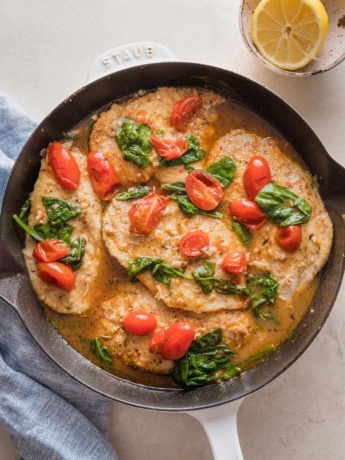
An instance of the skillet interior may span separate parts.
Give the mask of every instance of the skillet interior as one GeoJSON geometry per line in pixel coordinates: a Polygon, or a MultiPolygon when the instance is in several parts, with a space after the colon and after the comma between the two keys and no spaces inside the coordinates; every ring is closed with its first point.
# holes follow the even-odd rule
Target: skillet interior
{"type": "Polygon", "coordinates": [[[225,70],[197,64],[183,63],[160,63],[124,70],[107,76],[84,87],[62,103],[39,125],[23,149],[13,169],[4,198],[0,222],[0,296],[13,306],[32,336],[49,357],[76,380],[112,399],[136,406],[159,410],[191,410],[214,406],[240,398],[260,388],[275,378],[295,361],[311,343],[323,325],[334,303],[340,284],[344,268],[345,230],[341,214],[345,214],[345,170],[330,158],[318,138],[304,120],[288,105],[270,91],[246,78],[225,70]],[[241,377],[219,385],[214,385],[191,391],[148,387],[123,380],[102,370],[88,361],[71,348],[49,323],[32,289],[21,251],[25,240],[14,224],[12,216],[21,206],[31,191],[36,180],[40,164],[40,150],[69,130],[93,112],[113,101],[129,95],[140,89],[153,90],[159,86],[195,86],[208,88],[250,109],[273,125],[294,147],[319,181],[321,194],[334,225],[334,242],[330,257],[322,273],[322,278],[310,308],[293,334],[274,354],[258,365],[245,372],[241,377]]]}

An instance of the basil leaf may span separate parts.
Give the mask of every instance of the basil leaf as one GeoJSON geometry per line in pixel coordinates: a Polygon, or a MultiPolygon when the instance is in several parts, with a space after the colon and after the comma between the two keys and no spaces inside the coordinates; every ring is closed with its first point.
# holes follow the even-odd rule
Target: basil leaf
{"type": "Polygon", "coordinates": [[[173,268],[163,263],[159,264],[157,264],[153,267],[152,271],[152,275],[156,280],[165,284],[169,287],[171,282],[171,277],[178,277],[186,279],[193,280],[193,277],[185,274],[179,270],[173,268]]]}
{"type": "Polygon", "coordinates": [[[49,221],[52,225],[60,224],[69,220],[77,216],[81,213],[81,207],[77,204],[70,204],[57,198],[48,196],[42,197],[42,201],[47,213],[49,221]]]}
{"type": "Polygon", "coordinates": [[[192,274],[195,280],[200,286],[202,290],[205,294],[210,294],[214,286],[214,280],[213,276],[215,272],[215,263],[207,260],[205,260],[201,265],[197,267],[193,270],[192,274]]]}
{"type": "Polygon", "coordinates": [[[273,222],[285,227],[291,225],[298,225],[308,222],[311,216],[312,208],[306,201],[287,188],[276,184],[270,183],[265,186],[257,195],[255,199],[267,218],[273,222]]]}
{"type": "Polygon", "coordinates": [[[230,348],[221,343],[222,339],[222,332],[220,328],[205,334],[199,338],[193,341],[184,357],[174,362],[174,366],[171,375],[174,380],[181,385],[187,388],[200,387],[216,381],[222,381],[227,380],[241,373],[241,369],[230,361],[231,357],[235,354],[230,348]]]}
{"type": "Polygon", "coordinates": [[[223,219],[224,215],[218,211],[205,211],[200,209],[193,204],[190,200],[186,194],[175,193],[171,195],[170,194],[169,198],[177,202],[180,209],[186,216],[186,217],[190,218],[197,214],[200,214],[219,219],[223,219]]]}
{"type": "Polygon", "coordinates": [[[218,180],[223,188],[229,185],[232,181],[235,175],[236,169],[236,164],[232,158],[227,155],[220,160],[209,167],[206,171],[218,180]]]}
{"type": "Polygon", "coordinates": [[[33,227],[36,234],[40,236],[41,240],[52,239],[56,239],[64,241],[68,245],[70,245],[70,239],[73,228],[70,224],[64,223],[54,226],[49,221],[38,224],[33,227]]]}
{"type": "Polygon", "coordinates": [[[170,183],[164,184],[160,187],[164,190],[167,190],[175,192],[178,194],[186,194],[185,183],[182,181],[176,181],[176,182],[169,184],[170,183]]]}
{"type": "Polygon", "coordinates": [[[248,296],[250,291],[246,288],[241,286],[234,283],[229,280],[217,278],[214,278],[214,287],[215,291],[221,294],[233,294],[244,295],[248,296]]]}
{"type": "Polygon", "coordinates": [[[251,235],[249,230],[238,222],[233,222],[232,228],[233,227],[243,244],[247,247],[250,245],[251,239],[251,235]]]}
{"type": "Polygon", "coordinates": [[[163,159],[159,162],[158,167],[169,167],[196,162],[202,159],[205,155],[205,151],[199,147],[199,143],[191,134],[187,134],[186,137],[189,149],[180,157],[176,159],[168,161],[163,159]]]}
{"type": "Polygon", "coordinates": [[[112,366],[112,357],[107,347],[102,345],[99,339],[95,338],[90,341],[90,348],[91,350],[97,357],[106,367],[111,368],[112,366]]]}
{"type": "Polygon", "coordinates": [[[126,117],[119,133],[116,137],[117,143],[123,154],[123,158],[127,161],[133,162],[141,168],[147,167],[151,162],[150,158],[148,154],[152,149],[152,146],[149,140],[152,133],[148,125],[141,123],[137,124],[133,119],[126,117]]]}
{"type": "Polygon", "coordinates": [[[150,187],[146,185],[142,185],[140,186],[134,187],[127,190],[127,192],[118,193],[115,198],[118,201],[123,201],[135,199],[148,195],[151,191],[150,187]]]}
{"type": "Polygon", "coordinates": [[[85,252],[86,239],[83,236],[78,238],[74,239],[69,249],[69,254],[65,257],[58,261],[70,265],[73,271],[77,271],[82,265],[85,252]]]}
{"type": "Polygon", "coordinates": [[[164,261],[164,259],[153,257],[138,256],[137,258],[131,261],[128,268],[127,269],[128,279],[132,279],[138,274],[144,271],[152,268],[156,265],[158,264],[162,264],[164,261]]]}

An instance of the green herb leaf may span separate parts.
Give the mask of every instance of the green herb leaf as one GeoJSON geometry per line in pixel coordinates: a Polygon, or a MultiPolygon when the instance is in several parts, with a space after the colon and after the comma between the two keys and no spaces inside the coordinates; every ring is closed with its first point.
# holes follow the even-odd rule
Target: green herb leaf
{"type": "Polygon", "coordinates": [[[217,278],[214,278],[214,287],[215,291],[221,294],[231,294],[244,295],[248,296],[250,291],[246,288],[241,286],[234,283],[229,280],[217,278]]]}
{"type": "Polygon", "coordinates": [[[74,137],[69,134],[66,132],[62,132],[62,136],[64,140],[69,141],[74,141],[74,137]]]}
{"type": "Polygon", "coordinates": [[[136,199],[147,195],[151,192],[151,188],[149,186],[145,185],[139,185],[141,186],[134,187],[127,190],[127,192],[118,193],[115,198],[118,201],[123,201],[136,199]]]}
{"type": "Polygon", "coordinates": [[[102,345],[99,339],[95,338],[90,341],[90,346],[91,350],[97,357],[106,367],[111,368],[112,366],[112,357],[107,347],[102,345]]]}
{"type": "Polygon", "coordinates": [[[64,241],[68,245],[70,245],[70,239],[73,228],[70,224],[64,223],[57,225],[53,225],[48,221],[35,225],[33,228],[36,234],[40,236],[40,241],[48,239],[56,239],[64,241]]]}
{"type": "Polygon", "coordinates": [[[37,232],[36,232],[35,228],[29,226],[21,219],[17,215],[13,215],[13,218],[22,229],[27,233],[34,239],[39,242],[43,240],[42,236],[37,232]]]}
{"type": "Polygon", "coordinates": [[[152,271],[152,275],[156,280],[165,284],[170,287],[172,277],[180,277],[186,279],[193,280],[193,277],[185,274],[179,270],[173,268],[163,263],[159,264],[157,264],[153,267],[152,271]]]}
{"type": "Polygon", "coordinates": [[[278,282],[271,273],[266,272],[261,275],[249,275],[247,282],[247,285],[250,295],[253,312],[256,318],[261,318],[260,307],[266,304],[274,305],[277,291],[278,287],[278,282]]]}
{"type": "Polygon", "coordinates": [[[209,167],[206,171],[218,180],[223,188],[229,186],[232,181],[235,175],[236,169],[236,164],[232,158],[227,155],[220,160],[209,167]]]}
{"type": "Polygon", "coordinates": [[[255,354],[244,360],[240,363],[241,366],[250,364],[254,362],[262,359],[268,356],[274,352],[276,348],[275,347],[274,345],[271,345],[266,348],[255,354]]]}
{"type": "Polygon", "coordinates": [[[311,216],[312,208],[306,201],[287,188],[276,184],[270,183],[265,186],[257,195],[255,199],[267,218],[273,222],[285,227],[291,225],[298,225],[308,222],[311,216]]]}
{"type": "Polygon", "coordinates": [[[227,380],[241,373],[241,369],[231,362],[231,357],[236,354],[228,347],[221,343],[222,339],[222,333],[220,328],[205,334],[199,338],[193,341],[185,356],[179,360],[175,361],[171,375],[174,380],[181,385],[187,388],[201,387],[216,381],[222,381],[227,380]]]}
{"type": "Polygon", "coordinates": [[[148,257],[140,256],[135,259],[131,261],[128,268],[127,269],[128,279],[132,279],[140,273],[146,270],[151,269],[155,266],[155,265],[164,263],[164,259],[159,258],[155,257],[148,257]]]}
{"type": "Polygon", "coordinates": [[[196,162],[202,159],[205,155],[205,151],[199,147],[199,143],[191,134],[187,134],[186,137],[189,149],[180,157],[176,159],[168,161],[163,159],[159,162],[158,167],[169,167],[184,164],[186,165],[190,163],[196,162]]]}
{"type": "Polygon", "coordinates": [[[133,162],[141,168],[146,168],[151,162],[150,158],[148,154],[152,149],[152,146],[149,140],[152,133],[148,125],[141,123],[137,124],[133,119],[126,117],[119,133],[116,137],[117,143],[123,154],[123,158],[127,161],[133,162]]]}
{"type": "Polygon", "coordinates": [[[31,194],[30,194],[28,199],[26,200],[21,209],[19,216],[22,222],[27,223],[31,208],[31,194]]]}
{"type": "Polygon", "coordinates": [[[200,286],[202,290],[205,294],[209,294],[212,292],[214,285],[214,278],[213,276],[215,272],[215,263],[207,260],[205,260],[202,264],[194,269],[192,274],[195,280],[200,286]]]}
{"type": "Polygon", "coordinates": [[[75,239],[74,239],[70,247],[69,248],[69,253],[66,257],[59,260],[60,262],[65,263],[71,265],[71,267],[73,271],[77,271],[82,265],[85,252],[86,239],[84,237],[80,237],[75,239]]]}
{"type": "Polygon", "coordinates": [[[77,216],[81,213],[81,207],[77,204],[70,204],[57,198],[48,196],[42,197],[42,201],[47,213],[50,224],[53,225],[60,224],[69,220],[77,216]]]}
{"type": "Polygon", "coordinates": [[[170,184],[168,183],[162,185],[161,188],[164,190],[175,192],[178,194],[186,194],[186,192],[185,183],[182,181],[177,181],[175,182],[170,184]]]}
{"type": "Polygon", "coordinates": [[[233,222],[232,228],[233,227],[243,244],[247,247],[250,245],[251,239],[251,235],[249,230],[238,222],[233,222]]]}

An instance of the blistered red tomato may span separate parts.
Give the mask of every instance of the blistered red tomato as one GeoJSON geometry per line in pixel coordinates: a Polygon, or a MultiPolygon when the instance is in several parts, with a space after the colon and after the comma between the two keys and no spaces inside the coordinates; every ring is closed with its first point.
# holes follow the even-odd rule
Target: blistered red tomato
{"type": "Polygon", "coordinates": [[[37,267],[38,273],[42,280],[48,283],[56,284],[57,285],[64,290],[68,292],[71,292],[75,284],[76,278],[75,274],[69,265],[59,262],[53,262],[49,263],[45,262],[38,262],[37,267]]]}
{"type": "Polygon", "coordinates": [[[154,315],[148,312],[142,310],[138,310],[130,313],[124,318],[123,325],[125,330],[131,333],[139,336],[148,334],[154,331],[157,325],[157,321],[154,315]]]}
{"type": "Polygon", "coordinates": [[[244,183],[246,191],[248,195],[248,200],[254,200],[259,191],[269,183],[273,182],[272,181],[270,169],[266,159],[260,156],[253,156],[249,161],[243,176],[244,183]]]}
{"type": "Polygon", "coordinates": [[[231,202],[230,207],[230,212],[234,220],[240,223],[246,227],[250,229],[255,230],[261,227],[265,222],[266,218],[263,212],[256,202],[245,199],[239,199],[231,202]]]}
{"type": "Polygon", "coordinates": [[[151,136],[150,141],[157,153],[163,157],[166,161],[170,161],[178,158],[188,151],[189,148],[187,140],[184,136],[176,139],[159,137],[160,136],[151,136]]]}
{"type": "Polygon", "coordinates": [[[164,359],[177,360],[181,358],[185,355],[195,336],[195,329],[191,324],[182,322],[177,322],[166,328],[156,333],[151,340],[150,344],[149,351],[155,353],[160,352],[164,359]]]}
{"type": "Polygon", "coordinates": [[[221,201],[223,197],[223,191],[221,185],[218,180],[206,171],[196,169],[189,174],[186,179],[185,186],[187,194],[191,202],[199,209],[209,211],[215,209],[221,201]]]}
{"type": "Polygon", "coordinates": [[[80,172],[79,167],[76,161],[70,151],[65,148],[60,142],[54,142],[49,145],[47,151],[47,155],[48,163],[51,168],[55,178],[60,184],[63,189],[68,190],[75,190],[78,188],[80,180],[80,172]]]}
{"type": "Polygon", "coordinates": [[[154,192],[150,194],[134,203],[128,212],[130,220],[130,231],[140,235],[147,235],[155,229],[159,222],[162,213],[165,209],[169,200],[169,198],[165,196],[157,194],[154,192]]]}
{"type": "Polygon", "coordinates": [[[192,231],[183,236],[181,240],[179,246],[181,251],[184,255],[193,257],[197,256],[201,256],[204,252],[205,247],[209,246],[210,242],[209,236],[204,232],[200,230],[195,230],[197,231],[192,231]]]}
{"type": "Polygon", "coordinates": [[[33,253],[33,257],[39,261],[44,262],[54,262],[58,260],[67,256],[69,252],[68,246],[64,241],[60,240],[45,240],[38,243],[35,247],[33,253]]]}
{"type": "Polygon", "coordinates": [[[195,113],[201,109],[203,105],[201,98],[197,96],[192,96],[184,99],[178,102],[173,108],[171,118],[171,122],[173,126],[181,132],[185,132],[188,124],[192,119],[195,113]]]}
{"type": "Polygon", "coordinates": [[[247,269],[247,262],[246,255],[244,251],[240,251],[236,252],[233,252],[226,255],[221,264],[221,268],[230,273],[234,274],[245,273],[247,269]]]}
{"type": "Polygon", "coordinates": [[[115,194],[114,187],[120,183],[117,173],[113,164],[102,152],[98,151],[91,151],[88,155],[87,162],[87,166],[89,174],[93,188],[99,197],[103,200],[108,201],[112,199],[115,194]]]}
{"type": "Polygon", "coordinates": [[[291,253],[295,251],[299,248],[301,241],[302,236],[301,229],[300,225],[294,225],[296,226],[279,227],[276,233],[276,240],[279,246],[285,251],[291,253]]]}

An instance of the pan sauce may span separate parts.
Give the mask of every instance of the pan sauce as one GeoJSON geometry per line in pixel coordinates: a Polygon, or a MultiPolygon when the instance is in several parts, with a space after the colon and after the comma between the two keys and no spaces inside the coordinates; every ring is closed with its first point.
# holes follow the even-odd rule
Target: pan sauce
{"type": "MultiPolygon", "coordinates": [[[[126,295],[129,284],[125,270],[105,249],[97,278],[94,284],[97,288],[88,292],[90,304],[94,306],[80,315],[67,315],[58,313],[46,307],[47,315],[63,337],[79,352],[97,365],[101,365],[99,361],[90,350],[90,341],[96,337],[112,352],[118,344],[112,340],[114,330],[109,327],[109,314],[104,306],[115,298],[120,298],[126,295]]],[[[240,362],[271,345],[277,346],[288,337],[306,312],[310,303],[317,285],[317,278],[314,278],[287,302],[279,298],[270,310],[272,315],[277,314],[279,318],[278,323],[268,320],[262,320],[258,323],[254,320],[250,311],[245,313],[246,317],[249,322],[248,328],[251,332],[250,340],[236,344],[234,339],[229,345],[238,353],[233,362],[240,362]]],[[[212,121],[212,129],[206,130],[201,142],[203,148],[207,153],[211,150],[217,140],[233,130],[240,129],[263,138],[273,137],[292,165],[297,163],[297,157],[291,146],[269,125],[246,109],[228,101],[223,101],[215,106],[215,115],[212,121]]],[[[113,353],[113,368],[107,370],[125,378],[151,385],[169,386],[173,385],[168,377],[145,373],[142,369],[136,369],[125,364],[131,364],[136,361],[127,356],[125,360],[113,353]]],[[[79,149],[82,153],[87,154],[90,120],[86,120],[73,130],[71,134],[74,139],[68,147],[79,149]]],[[[202,322],[202,316],[187,314],[187,320],[202,322]]],[[[185,319],[184,312],[180,312],[175,309],[171,316],[176,315],[180,318],[185,319]]],[[[138,338],[147,345],[149,338],[138,338]]],[[[131,290],[140,282],[130,283],[131,290]]],[[[126,332],[123,338],[127,341],[131,340],[126,332]]],[[[238,320],[238,312],[233,312],[234,318],[238,320]]],[[[121,323],[117,323],[116,328],[121,328],[121,323]]],[[[136,347],[143,344],[134,344],[134,352],[136,347]]],[[[160,372],[165,370],[161,367],[160,372]]],[[[166,369],[172,366],[169,364],[166,369]]]]}

